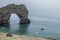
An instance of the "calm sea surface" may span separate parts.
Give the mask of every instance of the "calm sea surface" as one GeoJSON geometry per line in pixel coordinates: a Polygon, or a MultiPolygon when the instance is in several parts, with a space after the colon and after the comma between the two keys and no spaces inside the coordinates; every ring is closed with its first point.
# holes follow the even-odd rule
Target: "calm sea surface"
{"type": "MultiPolygon", "coordinates": [[[[19,20],[20,20],[17,15],[13,13],[12,15],[11,13],[10,22],[9,26],[3,26],[5,25],[1,26],[0,27],[0,32],[9,32],[15,34],[29,35],[31,35],[45,38],[54,38],[58,40],[60,40],[60,10],[59,6],[60,8],[59,4],[53,5],[55,4],[49,4],[49,0],[48,3],[45,3],[44,1],[44,4],[42,0],[41,3],[38,2],[34,4],[34,1],[33,3],[29,3],[29,1],[24,2],[23,0],[21,3],[25,4],[29,11],[29,13],[28,17],[31,21],[31,23],[29,24],[21,25],[19,24],[19,20]],[[41,28],[44,28],[44,30],[41,30],[41,28]]],[[[17,0],[13,2],[12,0],[8,1],[9,2],[5,1],[0,1],[0,7],[2,7],[6,5],[7,4],[14,3],[19,4],[19,2],[17,0]],[[12,1],[12,2],[11,3],[11,1],[12,1]]],[[[51,2],[51,1],[50,0],[50,2],[51,2]]]]}

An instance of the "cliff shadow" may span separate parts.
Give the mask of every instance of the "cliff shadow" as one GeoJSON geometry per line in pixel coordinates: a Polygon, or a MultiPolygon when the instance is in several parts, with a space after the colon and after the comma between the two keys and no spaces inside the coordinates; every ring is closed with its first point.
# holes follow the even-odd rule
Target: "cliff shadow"
{"type": "Polygon", "coordinates": [[[27,34],[27,30],[29,26],[29,24],[22,24],[21,23],[19,32],[22,36],[23,35],[27,34]]]}

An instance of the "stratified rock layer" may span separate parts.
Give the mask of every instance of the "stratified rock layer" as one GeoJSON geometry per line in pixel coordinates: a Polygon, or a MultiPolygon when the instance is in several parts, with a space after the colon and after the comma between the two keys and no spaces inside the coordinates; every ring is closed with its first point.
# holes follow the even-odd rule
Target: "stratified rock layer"
{"type": "Polygon", "coordinates": [[[9,22],[10,17],[12,13],[15,13],[21,20],[20,19],[20,24],[26,24],[30,23],[30,20],[28,18],[28,10],[24,4],[17,5],[13,4],[10,4],[4,7],[0,8],[0,24],[8,24],[9,22]]]}

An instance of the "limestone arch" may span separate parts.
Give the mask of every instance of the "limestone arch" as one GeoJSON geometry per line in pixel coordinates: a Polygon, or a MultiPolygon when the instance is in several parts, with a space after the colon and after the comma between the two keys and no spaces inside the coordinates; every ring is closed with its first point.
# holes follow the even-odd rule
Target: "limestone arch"
{"type": "Polygon", "coordinates": [[[30,20],[28,18],[28,10],[24,4],[18,5],[12,4],[10,4],[5,7],[0,8],[0,24],[5,24],[9,23],[9,18],[10,20],[11,13],[15,13],[20,19],[20,24],[26,24],[30,23],[30,20]]]}

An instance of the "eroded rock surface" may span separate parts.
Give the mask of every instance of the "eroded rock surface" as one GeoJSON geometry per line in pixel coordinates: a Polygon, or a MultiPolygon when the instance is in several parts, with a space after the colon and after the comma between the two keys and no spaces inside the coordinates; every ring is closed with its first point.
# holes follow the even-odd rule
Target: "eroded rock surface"
{"type": "Polygon", "coordinates": [[[20,19],[20,24],[26,24],[30,23],[30,20],[28,18],[28,10],[24,4],[17,5],[13,4],[10,4],[4,7],[0,8],[0,24],[8,24],[9,22],[10,17],[12,13],[15,13],[21,20],[20,19]]]}

